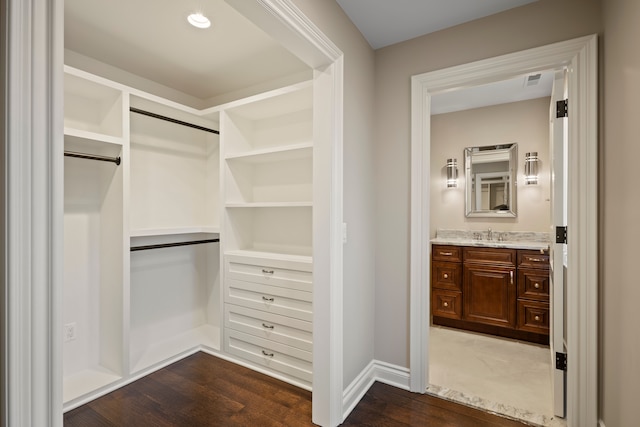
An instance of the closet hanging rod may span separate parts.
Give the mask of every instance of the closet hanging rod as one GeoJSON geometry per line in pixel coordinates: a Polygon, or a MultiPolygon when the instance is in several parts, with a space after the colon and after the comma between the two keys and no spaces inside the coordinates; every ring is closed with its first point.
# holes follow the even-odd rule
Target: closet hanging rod
{"type": "Polygon", "coordinates": [[[190,123],[169,117],[139,109],[134,107],[130,107],[131,112],[170,122],[173,123],[185,126],[219,135],[220,132],[217,130],[190,123]]]}
{"type": "Polygon", "coordinates": [[[88,154],[69,151],[64,151],[64,156],[85,159],[116,163],[114,164],[118,165],[122,164],[121,163],[121,157],[111,157],[98,155],[94,155],[88,154]]]}
{"type": "Polygon", "coordinates": [[[130,250],[131,252],[136,251],[173,247],[193,245],[209,243],[219,242],[218,238],[214,239],[210,239],[183,242],[168,243],[138,246],[131,247],[130,250]]]}

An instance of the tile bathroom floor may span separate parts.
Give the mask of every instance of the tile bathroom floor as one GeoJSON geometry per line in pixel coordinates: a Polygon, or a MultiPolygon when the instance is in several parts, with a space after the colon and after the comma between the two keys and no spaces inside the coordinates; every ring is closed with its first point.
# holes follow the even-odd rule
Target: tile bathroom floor
{"type": "Polygon", "coordinates": [[[549,347],[442,327],[430,327],[429,356],[429,376],[430,388],[428,392],[448,399],[478,407],[535,424],[545,426],[559,426],[564,424],[562,419],[553,418],[551,374],[551,359],[549,347]]]}

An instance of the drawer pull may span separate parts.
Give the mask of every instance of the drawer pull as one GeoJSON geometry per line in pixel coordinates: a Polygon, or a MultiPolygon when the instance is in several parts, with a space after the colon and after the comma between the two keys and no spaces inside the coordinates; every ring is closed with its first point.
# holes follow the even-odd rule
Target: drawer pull
{"type": "Polygon", "coordinates": [[[545,259],[539,258],[529,257],[528,259],[532,262],[545,262],[545,259]]]}
{"type": "Polygon", "coordinates": [[[262,273],[265,274],[273,275],[274,274],[274,270],[272,270],[262,269],[262,273]]]}
{"type": "Polygon", "coordinates": [[[511,270],[510,273],[510,284],[513,285],[514,283],[514,277],[513,270],[511,270]]]}
{"type": "Polygon", "coordinates": [[[539,289],[540,288],[540,284],[536,282],[535,284],[534,282],[534,287],[535,289],[539,289]]]}
{"type": "Polygon", "coordinates": [[[448,302],[444,302],[443,305],[444,307],[448,307],[449,305],[449,303],[448,302]]]}
{"type": "Polygon", "coordinates": [[[440,255],[445,256],[451,256],[454,254],[451,252],[444,252],[440,251],[440,255]]]}
{"type": "Polygon", "coordinates": [[[537,314],[534,318],[535,321],[540,321],[540,316],[538,315],[537,314]]]}
{"type": "Polygon", "coordinates": [[[266,329],[274,330],[272,329],[274,329],[274,325],[268,325],[264,323],[262,323],[262,326],[266,329]]]}
{"type": "Polygon", "coordinates": [[[274,353],[269,353],[264,350],[262,350],[262,354],[267,357],[271,357],[270,358],[274,357],[274,353]]]}
{"type": "Polygon", "coordinates": [[[267,302],[274,302],[274,298],[272,297],[270,297],[262,296],[262,299],[267,302]]]}
{"type": "Polygon", "coordinates": [[[449,277],[450,276],[446,273],[444,273],[443,276],[444,279],[448,279],[449,277]]]}

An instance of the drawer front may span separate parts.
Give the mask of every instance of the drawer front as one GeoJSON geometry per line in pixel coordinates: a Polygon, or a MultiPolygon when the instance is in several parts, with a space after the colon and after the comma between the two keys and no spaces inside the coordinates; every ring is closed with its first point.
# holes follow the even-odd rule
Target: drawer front
{"type": "Polygon", "coordinates": [[[545,269],[549,269],[549,257],[548,253],[540,253],[540,251],[518,250],[518,264],[519,268],[528,268],[545,269]]]}
{"type": "Polygon", "coordinates": [[[549,284],[550,282],[548,270],[534,270],[518,269],[518,298],[524,298],[542,301],[549,301],[549,284]]]}
{"type": "Polygon", "coordinates": [[[458,319],[462,319],[462,293],[458,291],[453,291],[434,289],[432,292],[432,315],[437,316],[458,319]]]}
{"type": "Polygon", "coordinates": [[[463,258],[465,263],[469,263],[497,265],[501,267],[515,267],[516,263],[516,250],[499,248],[485,248],[465,247],[463,253],[463,258]]]}
{"type": "Polygon", "coordinates": [[[462,290],[462,264],[458,263],[454,263],[434,261],[432,265],[432,287],[440,289],[446,289],[460,291],[462,290]]]}
{"type": "Polygon", "coordinates": [[[550,312],[548,303],[518,300],[518,329],[520,330],[544,334],[549,334],[549,318],[550,312]]]}
{"type": "Polygon", "coordinates": [[[225,277],[231,279],[246,281],[265,284],[310,292],[312,291],[312,272],[276,266],[274,260],[266,260],[262,261],[254,259],[246,260],[247,262],[238,257],[231,259],[227,257],[225,262],[226,268],[225,277]]]}
{"type": "Polygon", "coordinates": [[[461,251],[461,247],[457,246],[441,245],[432,245],[432,260],[455,262],[461,262],[462,258],[461,251]]]}
{"type": "Polygon", "coordinates": [[[273,370],[302,381],[305,385],[310,386],[312,381],[312,353],[254,336],[230,329],[226,329],[224,345],[226,352],[252,362],[263,367],[273,370]]]}
{"type": "Polygon", "coordinates": [[[311,322],[312,320],[312,293],[261,284],[227,279],[225,282],[225,302],[270,313],[287,316],[311,322]]]}
{"type": "Polygon", "coordinates": [[[312,352],[312,323],[310,322],[301,320],[230,304],[225,304],[225,312],[224,323],[225,327],[304,350],[312,352]]]}

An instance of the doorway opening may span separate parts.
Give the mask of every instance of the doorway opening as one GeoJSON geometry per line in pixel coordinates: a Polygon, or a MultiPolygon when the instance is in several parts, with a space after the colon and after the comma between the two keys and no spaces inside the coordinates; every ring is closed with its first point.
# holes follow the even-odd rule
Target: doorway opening
{"type": "Polygon", "coordinates": [[[568,68],[568,90],[572,105],[568,120],[567,228],[575,232],[569,233],[567,267],[571,274],[566,277],[566,326],[568,335],[572,337],[567,349],[567,425],[594,425],[597,421],[597,167],[597,52],[596,35],[581,38],[455,67],[414,76],[412,80],[412,150],[411,231],[410,368],[410,389],[424,394],[429,384],[429,332],[431,311],[429,294],[431,283],[429,263],[431,231],[430,226],[431,203],[429,196],[432,187],[430,159],[431,149],[431,98],[436,93],[489,83],[542,70],[568,68]]]}

